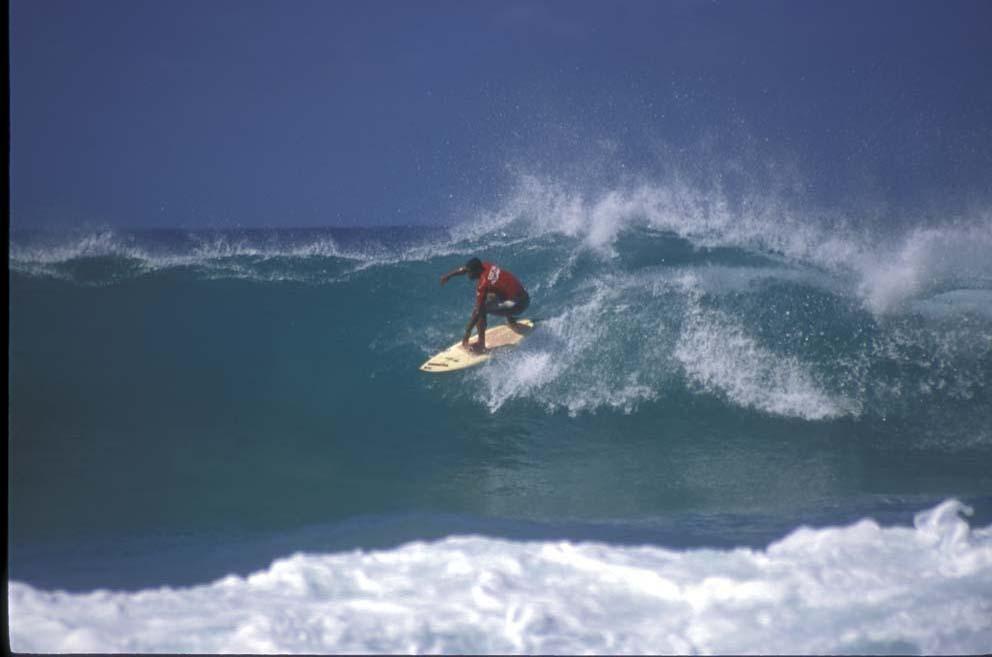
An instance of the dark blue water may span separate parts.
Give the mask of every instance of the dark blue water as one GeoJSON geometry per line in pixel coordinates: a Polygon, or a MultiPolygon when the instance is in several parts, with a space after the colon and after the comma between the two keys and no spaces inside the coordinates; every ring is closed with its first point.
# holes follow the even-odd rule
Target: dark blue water
{"type": "Polygon", "coordinates": [[[977,526],[992,518],[992,272],[987,256],[992,230],[984,219],[913,228],[873,237],[758,217],[728,222],[710,210],[673,212],[665,190],[628,190],[598,199],[564,199],[526,184],[508,210],[476,224],[446,228],[268,231],[13,233],[11,243],[10,322],[10,578],[49,589],[136,588],[204,582],[231,572],[247,573],[291,552],[386,547],[410,540],[464,533],[679,546],[764,545],[800,524],[837,524],[870,514],[883,522],[908,523],[914,512],[953,496],[975,505],[977,526]],[[518,275],[530,291],[538,329],[520,348],[466,373],[429,376],[416,369],[429,355],[457,340],[469,314],[473,289],[463,278],[439,287],[438,277],[473,255],[498,262],[518,275]]]}

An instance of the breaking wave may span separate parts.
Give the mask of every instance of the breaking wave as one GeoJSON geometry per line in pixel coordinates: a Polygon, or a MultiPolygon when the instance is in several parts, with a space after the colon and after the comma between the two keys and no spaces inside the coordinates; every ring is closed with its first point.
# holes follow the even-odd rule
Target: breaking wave
{"type": "Polygon", "coordinates": [[[972,511],[955,500],[916,515],[914,527],[883,527],[869,518],[848,526],[798,529],[763,550],[673,550],[656,547],[621,547],[598,543],[520,542],[476,536],[455,536],[432,542],[413,542],[390,550],[325,554],[294,554],[246,577],[232,575],[202,586],[152,589],[128,593],[102,590],[76,594],[41,590],[13,581],[9,591],[11,648],[23,652],[464,653],[560,654],[595,653],[694,653],[853,654],[890,653],[956,654],[981,653],[992,641],[992,527],[972,529],[959,514],[972,511]]]}

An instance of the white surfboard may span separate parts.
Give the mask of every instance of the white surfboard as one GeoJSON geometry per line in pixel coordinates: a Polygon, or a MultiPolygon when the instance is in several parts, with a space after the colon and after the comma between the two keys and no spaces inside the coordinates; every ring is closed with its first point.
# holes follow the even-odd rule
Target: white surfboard
{"type": "MultiPolygon", "coordinates": [[[[511,326],[504,324],[486,329],[486,351],[482,353],[477,353],[463,347],[460,341],[429,359],[419,367],[421,371],[433,373],[457,371],[480,364],[488,360],[494,350],[512,347],[520,343],[533,329],[534,325],[532,321],[527,319],[517,320],[517,326],[511,326]]],[[[469,344],[475,344],[479,338],[477,334],[469,338],[469,344]]]]}

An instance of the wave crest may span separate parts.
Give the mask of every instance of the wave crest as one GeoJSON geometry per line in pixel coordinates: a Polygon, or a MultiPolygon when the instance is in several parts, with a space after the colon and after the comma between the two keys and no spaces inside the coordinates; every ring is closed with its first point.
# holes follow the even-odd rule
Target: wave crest
{"type": "Polygon", "coordinates": [[[463,237],[511,233],[525,235],[530,239],[556,234],[578,240],[580,247],[607,257],[617,256],[617,240],[631,231],[641,229],[671,234],[690,242],[696,248],[733,248],[771,256],[780,256],[792,262],[826,270],[849,281],[848,290],[875,314],[882,315],[901,310],[905,302],[939,291],[992,286],[992,215],[986,211],[935,226],[895,227],[887,230],[867,220],[868,213],[857,215],[811,207],[801,198],[778,189],[751,189],[735,194],[725,189],[718,176],[712,181],[675,174],[657,182],[638,182],[597,190],[587,186],[573,187],[563,181],[522,173],[502,206],[495,211],[481,213],[477,219],[459,228],[463,237]]]}

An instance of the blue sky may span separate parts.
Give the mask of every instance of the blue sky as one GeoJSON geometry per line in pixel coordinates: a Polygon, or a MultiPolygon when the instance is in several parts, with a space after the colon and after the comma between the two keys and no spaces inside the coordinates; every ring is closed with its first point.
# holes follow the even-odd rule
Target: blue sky
{"type": "Polygon", "coordinates": [[[759,158],[793,160],[826,205],[859,192],[907,203],[980,197],[992,182],[992,2],[425,2],[105,0],[13,0],[10,4],[11,94],[11,214],[14,227],[90,225],[155,226],[272,226],[450,224],[471,209],[496,204],[512,168],[555,174],[604,158],[602,144],[611,144],[607,156],[649,177],[664,153],[716,142],[716,152],[758,151],[759,158]]]}

